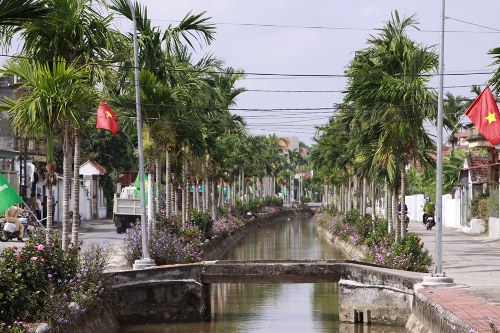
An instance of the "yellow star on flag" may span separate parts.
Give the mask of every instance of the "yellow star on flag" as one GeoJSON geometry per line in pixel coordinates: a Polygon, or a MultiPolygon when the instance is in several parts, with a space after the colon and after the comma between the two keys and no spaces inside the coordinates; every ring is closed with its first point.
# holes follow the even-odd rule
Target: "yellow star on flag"
{"type": "Polygon", "coordinates": [[[489,121],[487,122],[490,124],[495,121],[496,121],[496,118],[494,113],[488,112],[488,116],[484,118],[489,121]]]}
{"type": "Polygon", "coordinates": [[[106,113],[106,117],[108,118],[112,118],[112,117],[111,113],[107,110],[104,112],[106,113]]]}

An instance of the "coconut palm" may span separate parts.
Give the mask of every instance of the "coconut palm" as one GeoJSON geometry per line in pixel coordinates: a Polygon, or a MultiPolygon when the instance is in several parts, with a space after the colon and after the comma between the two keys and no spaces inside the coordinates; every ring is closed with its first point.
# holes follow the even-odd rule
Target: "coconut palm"
{"type": "MultiPolygon", "coordinates": [[[[110,28],[112,16],[104,16],[94,7],[92,0],[44,0],[44,7],[47,12],[47,19],[26,22],[19,28],[21,37],[24,39],[23,54],[48,62],[49,67],[54,65],[51,60],[59,57],[75,66],[87,66],[87,62],[98,63],[116,61],[114,54],[121,56],[122,52],[116,52],[117,48],[121,51],[123,38],[120,33],[110,28]]],[[[75,163],[74,168],[79,168],[80,161],[78,160],[79,152],[75,152],[76,159],[71,160],[72,149],[79,150],[79,132],[76,133],[76,145],[73,144],[73,128],[80,128],[81,119],[85,117],[81,114],[87,110],[88,106],[81,106],[80,113],[76,118],[79,122],[74,122],[67,118],[58,120],[63,123],[62,129],[64,133],[63,187],[64,189],[62,223],[63,228],[62,235],[63,249],[67,249],[69,239],[68,234],[69,198],[71,162],[75,163]]],[[[103,82],[102,78],[110,76],[110,72],[107,67],[91,66],[87,69],[92,74],[86,78],[92,83],[103,82]]],[[[79,214],[73,214],[73,224],[72,243],[76,244],[78,240],[79,214]]],[[[79,195],[78,190],[73,197],[74,212],[79,212],[79,195]]],[[[79,188],[79,177],[73,180],[75,189],[79,188]]]]}
{"type": "Polygon", "coordinates": [[[447,91],[446,98],[444,104],[444,125],[451,131],[448,138],[448,141],[452,146],[451,150],[454,151],[455,146],[457,142],[457,138],[455,136],[459,129],[462,129],[463,127],[460,122],[469,104],[470,104],[466,98],[462,96],[455,96],[451,93],[447,91]]]}
{"type": "MultiPolygon", "coordinates": [[[[357,117],[370,120],[368,124],[375,130],[370,131],[377,143],[377,148],[373,155],[373,167],[386,169],[389,179],[394,180],[400,175],[401,191],[401,219],[405,217],[404,198],[406,191],[406,164],[419,160],[424,166],[433,162],[431,154],[435,146],[424,127],[424,121],[435,118],[435,93],[427,88],[428,78],[423,75],[435,69],[437,62],[437,55],[430,49],[414,42],[405,33],[406,29],[417,24],[413,16],[401,19],[396,11],[380,34],[368,40],[369,48],[357,53],[348,70],[349,82],[346,100],[352,108],[348,110],[357,113],[357,117]]],[[[405,234],[405,228],[401,228],[401,235],[405,234]]]]}
{"type": "MultiPolygon", "coordinates": [[[[14,129],[18,131],[22,131],[34,137],[45,136],[47,140],[47,191],[52,194],[52,187],[56,182],[54,155],[54,137],[56,129],[61,127],[61,119],[67,119],[76,124],[80,123],[79,113],[82,106],[96,99],[98,95],[94,87],[89,84],[90,73],[87,68],[79,68],[72,64],[68,64],[62,59],[55,59],[52,66],[34,60],[8,61],[5,66],[4,73],[21,77],[23,95],[17,101],[5,98],[3,102],[3,109],[8,110],[14,129]]],[[[47,244],[50,248],[52,242],[51,236],[52,230],[52,198],[50,194],[47,198],[47,244]]]]}
{"type": "Polygon", "coordinates": [[[41,20],[45,19],[48,11],[44,6],[44,1],[40,0],[0,0],[0,45],[5,44],[9,44],[14,34],[17,30],[19,26],[28,21],[41,20]]]}

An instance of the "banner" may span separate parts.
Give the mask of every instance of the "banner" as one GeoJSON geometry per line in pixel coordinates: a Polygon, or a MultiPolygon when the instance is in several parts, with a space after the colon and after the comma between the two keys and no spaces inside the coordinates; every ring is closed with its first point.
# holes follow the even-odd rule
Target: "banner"
{"type": "Polygon", "coordinates": [[[0,215],[2,215],[7,209],[13,205],[23,202],[23,200],[6,179],[1,173],[0,176],[0,215]]]}

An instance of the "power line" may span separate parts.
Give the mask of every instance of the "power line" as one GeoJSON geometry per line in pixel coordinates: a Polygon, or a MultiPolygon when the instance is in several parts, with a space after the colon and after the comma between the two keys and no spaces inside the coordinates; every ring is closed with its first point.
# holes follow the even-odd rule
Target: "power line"
{"type": "Polygon", "coordinates": [[[498,29],[471,22],[459,19],[446,16],[445,18],[451,20],[475,26],[491,30],[496,32],[500,32],[500,29],[498,29]]]}
{"type": "MultiPolygon", "coordinates": [[[[240,22],[241,23],[231,22],[210,22],[214,25],[241,26],[247,27],[270,28],[298,29],[315,30],[333,30],[362,31],[383,31],[383,28],[350,27],[339,27],[319,25],[320,26],[294,25],[286,25],[262,23],[240,22]]],[[[500,32],[499,30],[468,22],[455,19],[457,21],[470,24],[476,26],[490,29],[495,31],[488,32],[473,30],[445,30],[445,33],[496,33],[500,32]]],[[[440,33],[440,30],[424,29],[408,29],[412,32],[435,33],[440,33]]],[[[182,21],[180,20],[149,18],[147,20],[153,21],[164,22],[179,23],[182,21]]],[[[118,19],[124,19],[129,20],[126,17],[119,15],[118,19]]],[[[452,19],[454,18],[446,17],[452,19]]]]}
{"type": "MultiPolygon", "coordinates": [[[[268,77],[284,79],[291,78],[341,78],[364,77],[428,77],[433,77],[438,75],[436,74],[372,74],[349,76],[345,74],[307,74],[287,73],[243,72],[241,73],[235,73],[232,75],[239,75],[264,77],[268,77]]],[[[0,57],[4,57],[18,59],[34,60],[42,62],[64,62],[70,64],[77,64],[83,66],[90,66],[116,68],[122,68],[129,69],[134,68],[129,66],[117,64],[110,64],[74,61],[40,59],[32,57],[17,55],[0,54],[0,57]]],[[[484,71],[467,70],[463,71],[455,71],[442,74],[448,76],[458,76],[481,75],[490,75],[494,73],[494,71],[484,71]]],[[[230,74],[224,71],[209,70],[211,71],[191,69],[172,69],[172,71],[182,73],[219,74],[227,75],[230,74]]],[[[156,70],[160,68],[152,68],[142,67],[139,69],[156,70]]]]}

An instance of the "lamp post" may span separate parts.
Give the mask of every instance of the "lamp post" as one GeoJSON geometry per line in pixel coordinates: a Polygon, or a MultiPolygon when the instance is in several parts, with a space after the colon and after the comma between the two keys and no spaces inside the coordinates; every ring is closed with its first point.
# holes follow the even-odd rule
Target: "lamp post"
{"type": "Polygon", "coordinates": [[[436,222],[435,245],[435,269],[432,277],[424,277],[424,285],[427,284],[433,285],[438,284],[452,284],[454,280],[450,277],[446,277],[442,269],[442,184],[443,162],[443,98],[444,90],[443,81],[444,77],[443,73],[444,65],[444,38],[445,16],[445,0],[441,0],[441,18],[440,41],[439,65],[438,72],[439,81],[438,90],[438,104],[437,127],[437,135],[436,142],[437,146],[436,181],[436,197],[435,216],[436,222]]]}
{"type": "Polygon", "coordinates": [[[438,77],[439,77],[438,94],[438,108],[437,131],[437,154],[436,177],[436,218],[435,251],[435,267],[434,276],[443,276],[442,267],[442,190],[443,154],[442,150],[443,130],[443,90],[444,44],[445,0],[442,0],[441,5],[441,20],[440,47],[438,77]]]}
{"type": "Polygon", "coordinates": [[[134,8],[129,0],[126,0],[131,12],[133,24],[133,36],[134,54],[135,84],[136,106],[136,118],[137,126],[138,144],[139,166],[139,176],[140,204],[141,221],[142,241],[142,258],[135,261],[132,269],[141,269],[154,266],[154,261],[149,258],[147,227],[145,203],[144,172],[143,142],[142,137],[142,119],[140,97],[139,67],[138,54],[137,27],[135,12],[134,8]]]}

